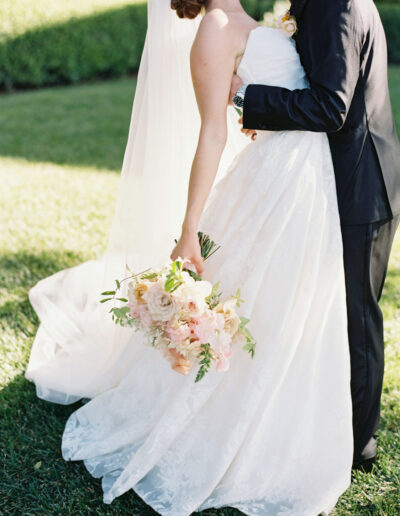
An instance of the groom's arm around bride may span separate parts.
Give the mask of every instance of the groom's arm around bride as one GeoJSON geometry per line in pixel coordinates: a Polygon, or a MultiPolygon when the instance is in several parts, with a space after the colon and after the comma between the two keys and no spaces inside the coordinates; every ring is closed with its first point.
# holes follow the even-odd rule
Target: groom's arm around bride
{"type": "Polygon", "coordinates": [[[290,91],[282,88],[252,84],[247,87],[244,100],[243,119],[245,129],[268,130],[302,130],[328,133],[335,173],[343,237],[348,309],[350,350],[352,365],[353,420],[355,445],[354,458],[355,465],[374,459],[376,452],[375,434],[378,429],[384,364],[383,324],[381,311],[378,305],[385,279],[390,252],[400,213],[400,147],[392,115],[387,78],[387,49],[385,36],[378,12],[372,0],[293,0],[291,10],[298,23],[296,44],[310,84],[310,89],[290,91]]]}

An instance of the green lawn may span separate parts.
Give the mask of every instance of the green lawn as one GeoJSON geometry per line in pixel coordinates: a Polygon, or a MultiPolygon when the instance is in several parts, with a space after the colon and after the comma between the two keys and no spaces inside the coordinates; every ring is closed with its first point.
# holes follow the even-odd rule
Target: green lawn
{"type": "MultiPolygon", "coordinates": [[[[1,455],[0,496],[0,514],[27,515],[148,515],[155,514],[130,491],[110,506],[103,505],[100,483],[89,475],[82,464],[63,462],[60,452],[60,440],[66,418],[78,406],[62,407],[37,400],[33,386],[23,376],[38,321],[27,299],[27,290],[40,279],[54,272],[100,255],[106,244],[112,216],[127,133],[135,84],[133,80],[126,79],[104,83],[65,88],[57,88],[0,97],[0,172],[1,176],[0,231],[0,451],[1,455]]],[[[400,238],[396,242],[382,304],[386,318],[386,371],[383,402],[383,414],[379,439],[379,462],[373,474],[356,473],[352,486],[339,502],[334,515],[383,515],[394,516],[400,514],[400,343],[400,238]]],[[[400,122],[400,68],[391,68],[391,84],[395,111],[400,122]]],[[[226,509],[202,512],[203,516],[239,515],[239,510],[226,509]]]]}

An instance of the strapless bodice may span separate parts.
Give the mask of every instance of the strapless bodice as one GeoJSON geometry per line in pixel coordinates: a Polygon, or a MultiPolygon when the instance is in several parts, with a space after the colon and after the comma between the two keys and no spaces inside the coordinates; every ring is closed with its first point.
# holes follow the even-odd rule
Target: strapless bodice
{"type": "Polygon", "coordinates": [[[284,87],[291,90],[296,89],[300,89],[308,87],[308,82],[297,51],[294,40],[287,36],[282,30],[261,25],[250,32],[245,51],[238,68],[237,72],[244,83],[261,84],[284,87]]]}

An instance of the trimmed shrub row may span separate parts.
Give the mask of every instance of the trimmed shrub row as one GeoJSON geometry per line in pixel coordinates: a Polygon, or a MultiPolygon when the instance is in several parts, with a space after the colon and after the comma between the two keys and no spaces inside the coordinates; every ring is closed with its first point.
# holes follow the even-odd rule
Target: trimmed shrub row
{"type": "MultiPolygon", "coordinates": [[[[91,16],[73,19],[49,27],[37,28],[10,39],[0,42],[0,89],[4,91],[16,88],[29,88],[47,85],[67,84],[96,79],[122,76],[138,69],[145,37],[147,21],[147,6],[144,2],[108,10],[91,16]]],[[[383,3],[378,6],[387,35],[389,51],[389,60],[393,63],[400,63],[400,5],[383,3]]],[[[264,12],[272,9],[275,0],[243,0],[243,6],[253,17],[261,18],[264,12]]]]}
{"type": "Polygon", "coordinates": [[[120,8],[108,10],[94,15],[69,20],[50,27],[37,28],[0,43],[0,89],[9,90],[18,87],[28,88],[49,85],[75,83],[92,79],[122,76],[138,68],[145,37],[147,22],[147,7],[145,2],[120,8]]]}
{"type": "Polygon", "coordinates": [[[389,62],[397,64],[400,64],[400,5],[390,4],[385,3],[378,5],[378,7],[385,30],[387,39],[389,62]]]}

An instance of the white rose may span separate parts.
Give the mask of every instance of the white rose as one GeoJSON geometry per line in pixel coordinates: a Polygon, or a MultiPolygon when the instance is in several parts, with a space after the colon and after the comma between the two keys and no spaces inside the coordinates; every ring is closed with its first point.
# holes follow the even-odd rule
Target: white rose
{"type": "Polygon", "coordinates": [[[235,308],[237,304],[237,300],[233,298],[228,300],[223,303],[220,303],[215,309],[217,313],[223,314],[225,321],[224,327],[224,331],[228,333],[231,336],[235,335],[239,329],[240,319],[236,312],[235,308]]]}
{"type": "Polygon", "coordinates": [[[225,317],[225,322],[224,329],[228,334],[232,336],[236,334],[239,328],[240,321],[239,317],[235,314],[231,314],[226,316],[225,317]]]}
{"type": "Polygon", "coordinates": [[[283,22],[282,21],[281,28],[289,37],[292,37],[297,31],[297,24],[295,20],[291,19],[288,20],[283,22]]]}
{"type": "Polygon", "coordinates": [[[232,339],[230,335],[226,332],[222,331],[210,336],[210,340],[209,342],[212,349],[213,349],[219,353],[226,353],[231,347],[232,339]]]}
{"type": "Polygon", "coordinates": [[[205,300],[211,293],[212,289],[212,285],[207,281],[193,281],[193,283],[184,284],[178,289],[177,294],[182,305],[187,307],[190,313],[194,316],[200,315],[209,308],[205,300]]]}
{"type": "Polygon", "coordinates": [[[172,319],[175,315],[177,313],[178,307],[176,302],[172,295],[165,291],[163,285],[159,283],[156,283],[148,289],[143,295],[143,299],[146,301],[149,313],[153,320],[158,321],[166,322],[172,319]]]}

